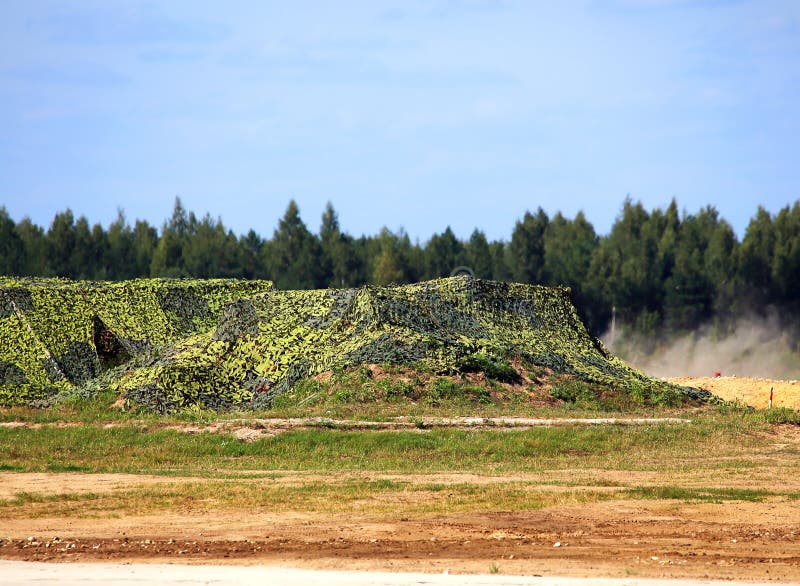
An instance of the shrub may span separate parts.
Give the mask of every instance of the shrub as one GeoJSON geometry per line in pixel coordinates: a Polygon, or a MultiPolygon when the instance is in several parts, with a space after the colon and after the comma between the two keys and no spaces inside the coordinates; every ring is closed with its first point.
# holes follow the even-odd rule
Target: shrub
{"type": "Polygon", "coordinates": [[[590,408],[598,408],[599,404],[598,399],[591,387],[586,382],[576,379],[565,379],[560,382],[554,384],[550,391],[550,395],[555,398],[577,407],[590,408]]]}
{"type": "Polygon", "coordinates": [[[476,353],[461,358],[458,363],[458,369],[462,372],[483,372],[488,379],[496,380],[502,382],[521,384],[522,379],[518,372],[505,359],[483,353],[476,353]]]}

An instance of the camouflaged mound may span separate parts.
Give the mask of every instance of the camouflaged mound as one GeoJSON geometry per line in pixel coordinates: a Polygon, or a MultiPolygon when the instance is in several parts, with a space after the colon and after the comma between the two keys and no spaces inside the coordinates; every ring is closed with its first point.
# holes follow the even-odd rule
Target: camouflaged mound
{"type": "Polygon", "coordinates": [[[75,282],[57,279],[19,280],[0,278],[0,405],[24,404],[46,406],[78,391],[84,395],[109,388],[147,409],[164,413],[197,406],[216,409],[268,407],[274,397],[290,389],[298,380],[330,370],[371,363],[401,364],[451,375],[468,369],[473,365],[513,357],[588,381],[648,396],[678,389],[643,375],[609,353],[585,328],[570,301],[568,290],[457,277],[404,286],[305,291],[277,291],[266,281],[207,280],[142,280],[114,283],[75,282]]]}
{"type": "Polygon", "coordinates": [[[0,405],[31,404],[47,404],[52,398],[88,383],[102,372],[129,362],[135,357],[147,356],[154,349],[215,327],[227,303],[270,290],[273,284],[264,281],[207,280],[169,280],[153,279],[122,282],[87,282],[58,279],[22,279],[0,278],[0,405]]]}
{"type": "Polygon", "coordinates": [[[290,389],[300,379],[327,371],[361,364],[386,363],[410,365],[442,373],[457,373],[465,366],[494,358],[519,357],[525,361],[585,380],[652,397],[664,392],[682,392],[675,387],[648,377],[611,355],[600,342],[588,333],[570,300],[568,290],[479,280],[465,276],[404,286],[304,291],[270,291],[229,303],[215,328],[183,339],[152,357],[151,361],[129,370],[113,383],[113,388],[134,402],[161,413],[198,405],[215,409],[268,407],[274,397],[290,389]]]}

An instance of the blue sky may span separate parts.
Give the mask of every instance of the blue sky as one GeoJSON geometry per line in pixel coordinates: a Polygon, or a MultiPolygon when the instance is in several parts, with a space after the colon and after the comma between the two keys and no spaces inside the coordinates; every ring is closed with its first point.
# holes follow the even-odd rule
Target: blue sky
{"type": "Polygon", "coordinates": [[[464,239],[478,226],[492,239],[507,239],[517,218],[538,207],[572,216],[581,209],[600,233],[608,232],[627,194],[649,208],[666,206],[673,196],[688,213],[710,204],[732,223],[740,237],[759,204],[774,212],[800,198],[800,1],[595,0],[552,2],[497,0],[224,2],[46,1],[3,3],[0,14],[0,202],[17,221],[26,215],[45,227],[65,207],[107,226],[121,206],[129,219],[145,218],[158,225],[169,216],[176,194],[193,212],[218,216],[238,234],[251,228],[269,237],[292,197],[308,226],[316,231],[326,201],[334,203],[343,228],[354,235],[401,228],[422,241],[449,225],[464,239]]]}

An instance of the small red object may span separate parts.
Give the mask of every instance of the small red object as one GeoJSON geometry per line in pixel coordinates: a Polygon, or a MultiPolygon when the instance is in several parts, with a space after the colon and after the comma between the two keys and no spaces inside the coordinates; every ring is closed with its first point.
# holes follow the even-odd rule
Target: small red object
{"type": "Polygon", "coordinates": [[[714,378],[719,378],[721,376],[721,372],[719,371],[715,371],[714,374],[714,378]]]}

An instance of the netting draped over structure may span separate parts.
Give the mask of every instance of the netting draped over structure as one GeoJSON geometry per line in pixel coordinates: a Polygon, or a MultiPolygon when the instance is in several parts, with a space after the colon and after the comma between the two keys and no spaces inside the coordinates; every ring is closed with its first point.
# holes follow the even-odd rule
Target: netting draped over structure
{"type": "Polygon", "coordinates": [[[145,279],[121,282],[90,282],[59,279],[18,279],[0,278],[0,404],[36,403],[92,380],[104,371],[120,365],[198,332],[203,332],[215,326],[227,303],[272,289],[271,283],[266,281],[145,279]]]}
{"type": "Polygon", "coordinates": [[[59,387],[84,384],[106,369],[114,369],[107,386],[149,409],[165,413],[196,405],[215,409],[267,407],[275,396],[286,391],[300,379],[331,370],[363,364],[385,363],[409,365],[451,375],[465,370],[476,356],[491,360],[513,357],[591,382],[639,392],[653,392],[667,385],[636,371],[611,354],[585,329],[565,289],[494,282],[461,276],[410,285],[302,291],[277,291],[266,282],[220,281],[137,281],[116,284],[0,282],[0,326],[4,341],[0,357],[0,401],[6,404],[28,402],[59,387]]]}

